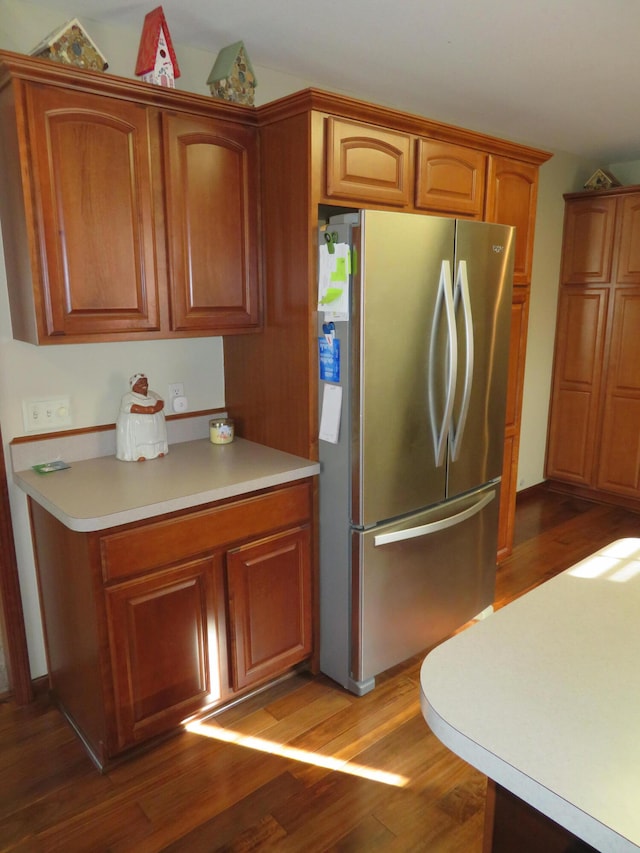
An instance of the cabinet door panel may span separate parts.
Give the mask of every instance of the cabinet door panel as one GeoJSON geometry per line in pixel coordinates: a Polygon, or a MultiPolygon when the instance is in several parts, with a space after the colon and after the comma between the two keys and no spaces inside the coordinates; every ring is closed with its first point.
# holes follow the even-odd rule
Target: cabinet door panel
{"type": "Polygon", "coordinates": [[[616,198],[591,198],[574,200],[566,206],[564,225],[564,244],[561,273],[561,281],[565,284],[597,284],[611,282],[612,270],[613,241],[616,213],[616,198]]]}
{"type": "Polygon", "coordinates": [[[487,155],[474,149],[434,140],[420,139],[417,144],[416,208],[467,216],[481,219],[484,203],[485,178],[487,155]]]}
{"type": "Polygon", "coordinates": [[[41,250],[43,335],[54,336],[154,330],[159,328],[153,212],[151,198],[148,111],[143,107],[105,97],[60,89],[34,86],[27,90],[30,133],[33,150],[34,183],[41,250]]]}
{"type": "Polygon", "coordinates": [[[618,284],[640,284],[640,194],[633,194],[619,199],[619,208],[621,219],[621,224],[619,241],[619,254],[617,267],[616,280],[618,284]]]}
{"type": "Polygon", "coordinates": [[[234,689],[239,689],[284,671],[311,654],[312,643],[311,610],[310,538],[309,528],[305,527],[230,551],[227,556],[227,575],[229,594],[229,615],[232,650],[232,679],[234,689]]]}
{"type": "Polygon", "coordinates": [[[172,327],[177,330],[236,331],[243,328],[256,327],[259,321],[258,288],[258,223],[257,136],[253,128],[233,126],[205,117],[162,114],[166,161],[165,165],[172,327]]]}
{"type": "Polygon", "coordinates": [[[556,335],[556,346],[547,457],[547,476],[591,486],[602,376],[602,364],[608,301],[608,290],[563,286],[560,297],[556,335]]]}
{"type": "Polygon", "coordinates": [[[498,558],[503,559],[511,553],[514,527],[517,484],[517,473],[524,374],[528,323],[529,295],[528,288],[516,287],[513,292],[510,337],[509,364],[505,421],[505,442],[500,500],[498,543],[498,558]]]}
{"type": "Polygon", "coordinates": [[[486,199],[486,220],[516,227],[514,271],[514,284],[530,284],[531,276],[537,197],[538,168],[531,164],[505,157],[490,155],[489,160],[486,199]]]}
{"type": "Polygon", "coordinates": [[[615,294],[614,314],[603,410],[603,421],[597,484],[600,489],[634,497],[640,497],[640,289],[627,290],[619,288],[615,294]]]}
{"type": "Polygon", "coordinates": [[[221,556],[185,564],[107,588],[106,599],[112,660],[119,750],[176,725],[182,718],[221,696],[219,654],[215,615],[217,611],[216,573],[221,574],[221,556]]]}
{"type": "Polygon", "coordinates": [[[370,202],[406,208],[411,202],[411,137],[407,134],[359,122],[330,117],[327,120],[326,160],[326,196],[350,200],[357,204],[370,202]]]}

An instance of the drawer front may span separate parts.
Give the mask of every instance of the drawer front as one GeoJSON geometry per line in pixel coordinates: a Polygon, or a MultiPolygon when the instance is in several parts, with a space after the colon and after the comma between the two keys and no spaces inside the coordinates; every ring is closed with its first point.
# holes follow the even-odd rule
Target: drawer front
{"type": "Polygon", "coordinates": [[[167,565],[190,556],[207,553],[218,548],[276,531],[284,527],[304,523],[311,518],[311,486],[308,480],[267,493],[156,522],[152,522],[101,537],[100,544],[103,581],[108,582],[167,565]]]}

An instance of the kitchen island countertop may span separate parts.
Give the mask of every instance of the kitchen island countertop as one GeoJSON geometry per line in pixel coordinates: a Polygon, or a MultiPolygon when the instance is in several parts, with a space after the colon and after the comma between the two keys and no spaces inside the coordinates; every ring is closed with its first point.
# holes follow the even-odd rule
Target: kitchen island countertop
{"type": "Polygon", "coordinates": [[[600,851],[614,853],[640,850],[640,665],[640,538],[619,539],[429,652],[421,669],[421,704],[428,725],[446,746],[508,791],[600,851]]]}
{"type": "Polygon", "coordinates": [[[239,438],[228,444],[214,445],[207,438],[173,444],[165,457],[143,462],[121,462],[112,455],[72,462],[69,468],[45,474],[30,469],[14,472],[14,481],[29,496],[70,529],[83,532],[100,530],[249,493],[319,474],[318,463],[239,438]]]}

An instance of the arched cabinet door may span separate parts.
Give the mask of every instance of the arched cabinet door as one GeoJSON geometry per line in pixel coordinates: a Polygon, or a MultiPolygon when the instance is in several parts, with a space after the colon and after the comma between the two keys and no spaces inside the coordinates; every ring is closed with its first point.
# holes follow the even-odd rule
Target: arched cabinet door
{"type": "Polygon", "coordinates": [[[532,266],[537,197],[538,169],[537,165],[502,156],[490,155],[489,160],[486,199],[486,220],[516,227],[514,274],[514,284],[530,284],[532,266]]]}
{"type": "Polygon", "coordinates": [[[154,214],[152,199],[149,114],[146,107],[127,101],[63,88],[34,85],[26,88],[29,143],[32,150],[31,189],[34,207],[33,214],[32,266],[37,280],[35,296],[39,337],[50,342],[68,336],[89,338],[103,334],[158,331],[159,316],[154,214]]]}
{"type": "Polygon", "coordinates": [[[257,131],[253,128],[236,125],[203,116],[163,113],[162,120],[165,160],[166,207],[171,315],[171,327],[177,331],[210,329],[219,332],[257,327],[259,323],[258,282],[258,222],[257,131]]]}
{"type": "Polygon", "coordinates": [[[561,283],[566,284],[596,285],[609,283],[612,279],[612,270],[617,201],[615,197],[589,197],[574,200],[565,206],[564,229],[564,247],[561,265],[561,283]]]}
{"type": "Polygon", "coordinates": [[[370,203],[399,208],[407,208],[411,206],[413,198],[410,134],[351,120],[331,116],[326,119],[326,197],[347,200],[359,205],[370,203]]]}
{"type": "Polygon", "coordinates": [[[485,192],[485,179],[487,154],[481,151],[463,146],[427,139],[418,139],[417,147],[416,208],[477,219],[482,218],[485,192]]]}

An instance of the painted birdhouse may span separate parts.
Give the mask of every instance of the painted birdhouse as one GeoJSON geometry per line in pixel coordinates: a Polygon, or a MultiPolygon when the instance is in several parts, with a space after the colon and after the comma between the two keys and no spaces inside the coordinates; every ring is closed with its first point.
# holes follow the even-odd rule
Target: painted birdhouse
{"type": "Polygon", "coordinates": [[[29,55],[51,59],[64,64],[68,64],[92,70],[104,71],[109,67],[106,59],[95,43],[76,18],[69,21],[49,34],[31,51],[29,55]]]}
{"type": "Polygon", "coordinates": [[[180,76],[180,72],[163,11],[160,5],[145,16],[135,71],[136,75],[146,82],[170,88],[175,88],[175,80],[180,76]]]}
{"type": "Polygon", "coordinates": [[[219,53],[207,81],[212,95],[233,102],[252,106],[254,102],[255,91],[257,86],[257,80],[243,42],[239,41],[222,49],[219,53]]]}

